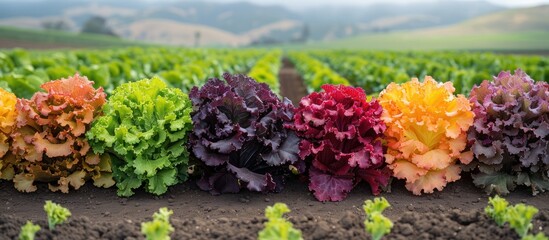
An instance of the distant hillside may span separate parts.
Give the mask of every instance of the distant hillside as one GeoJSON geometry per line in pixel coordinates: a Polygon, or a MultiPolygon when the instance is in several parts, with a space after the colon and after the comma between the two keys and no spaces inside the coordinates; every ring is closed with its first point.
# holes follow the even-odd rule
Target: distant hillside
{"type": "Polygon", "coordinates": [[[459,0],[403,4],[386,3],[357,7],[344,7],[320,6],[300,11],[292,11],[280,6],[269,6],[257,5],[245,2],[219,3],[204,1],[164,1],[160,2],[146,1],[70,0],[36,0],[39,2],[15,1],[3,2],[0,8],[0,25],[35,29],[40,28],[45,21],[54,20],[64,20],[72,31],[79,31],[86,20],[93,16],[103,16],[118,35],[124,38],[173,45],[194,45],[196,35],[201,36],[198,40],[201,46],[221,45],[230,46],[239,46],[262,42],[275,43],[337,39],[355,36],[367,33],[387,32],[439,26],[452,24],[485,14],[502,10],[502,8],[488,2],[459,0]]]}
{"type": "Polygon", "coordinates": [[[520,32],[543,31],[549,31],[549,5],[545,5],[536,7],[519,9],[512,9],[482,16],[465,21],[459,24],[443,28],[436,28],[423,31],[424,34],[450,34],[454,35],[461,34],[497,33],[520,32]]]}
{"type": "Polygon", "coordinates": [[[346,39],[313,43],[305,45],[298,45],[288,46],[292,48],[343,48],[399,50],[414,49],[458,49],[481,50],[549,50],[549,5],[537,7],[507,10],[478,17],[454,25],[410,31],[400,31],[389,33],[366,34],[361,36],[346,39]]]}
{"type": "Polygon", "coordinates": [[[70,48],[102,48],[117,47],[140,46],[150,46],[152,45],[139,42],[131,41],[107,36],[90,34],[79,34],[56,31],[49,31],[26,29],[21,29],[9,27],[4,27],[0,26],[0,48],[14,48],[16,47],[34,49],[47,49],[70,48]]]}
{"type": "Polygon", "coordinates": [[[400,30],[407,30],[438,26],[444,26],[461,22],[468,19],[503,10],[502,6],[497,6],[485,1],[442,0],[431,2],[417,2],[400,4],[388,3],[383,3],[362,7],[318,7],[304,12],[304,21],[311,25],[311,30],[314,39],[331,39],[352,36],[367,33],[390,32],[400,30]]]}

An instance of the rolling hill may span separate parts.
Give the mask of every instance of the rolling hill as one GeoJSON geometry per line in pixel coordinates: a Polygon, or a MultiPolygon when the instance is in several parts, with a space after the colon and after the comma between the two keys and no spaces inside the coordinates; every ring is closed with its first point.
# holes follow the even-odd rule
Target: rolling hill
{"type": "Polygon", "coordinates": [[[381,3],[372,5],[355,7],[335,6],[317,6],[300,10],[290,10],[284,7],[273,5],[260,5],[244,2],[221,3],[217,2],[192,0],[184,1],[156,1],[144,0],[130,1],[84,0],[71,1],[61,0],[36,0],[31,2],[27,1],[12,1],[2,2],[0,8],[0,25],[36,29],[41,28],[45,21],[64,21],[74,33],[79,31],[86,20],[94,16],[103,16],[118,35],[127,39],[182,46],[192,46],[195,42],[195,36],[199,32],[201,46],[240,46],[264,42],[297,42],[307,39],[316,41],[332,39],[339,39],[367,33],[431,27],[451,24],[492,12],[501,11],[502,7],[483,1],[452,0],[398,4],[392,3],[381,3]]]}
{"type": "Polygon", "coordinates": [[[549,5],[528,8],[507,10],[478,17],[456,24],[444,27],[439,27],[407,31],[398,31],[386,33],[368,34],[335,41],[316,42],[305,45],[294,45],[287,48],[317,48],[321,49],[330,48],[346,48],[392,50],[425,49],[437,50],[441,49],[452,50],[464,49],[473,50],[549,50],[549,5]]]}
{"type": "Polygon", "coordinates": [[[46,49],[69,48],[103,48],[118,47],[141,46],[152,46],[151,44],[127,40],[108,36],[91,34],[79,34],[61,31],[43,30],[24,29],[0,26],[0,48],[14,48],[16,47],[32,49],[46,49]]]}

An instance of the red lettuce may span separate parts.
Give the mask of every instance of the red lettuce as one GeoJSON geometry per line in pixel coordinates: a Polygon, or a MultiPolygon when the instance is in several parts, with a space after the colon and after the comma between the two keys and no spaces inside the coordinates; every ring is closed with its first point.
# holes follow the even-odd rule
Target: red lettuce
{"type": "Polygon", "coordinates": [[[382,139],[386,126],[381,119],[382,109],[377,100],[369,102],[362,88],[356,88],[339,85],[323,85],[324,92],[314,92],[302,99],[294,117],[295,126],[291,126],[302,140],[299,146],[301,158],[306,159],[309,164],[309,174],[310,178],[309,189],[314,192],[315,197],[320,201],[342,201],[353,187],[363,180],[369,184],[374,195],[381,193],[381,187],[387,186],[391,173],[384,167],[382,139]]]}
{"type": "Polygon", "coordinates": [[[67,193],[71,185],[75,190],[84,185],[85,181],[91,178],[96,186],[109,187],[113,185],[110,157],[106,156],[100,156],[93,153],[84,134],[89,130],[93,120],[101,114],[101,108],[106,101],[106,95],[101,88],[95,89],[92,82],[87,79],[76,74],[75,76],[45,83],[40,87],[47,92],[36,92],[30,100],[24,99],[18,99],[16,107],[18,114],[15,126],[11,134],[13,141],[11,150],[17,159],[14,181],[16,187],[19,191],[32,192],[36,190],[34,181],[48,182],[50,190],[67,193]]]}
{"type": "Polygon", "coordinates": [[[223,74],[225,81],[217,79],[211,79],[201,88],[194,87],[189,95],[193,105],[193,111],[192,118],[194,126],[190,139],[194,155],[207,167],[198,183],[200,188],[215,194],[239,192],[242,187],[246,187],[250,190],[264,192],[281,190],[285,178],[289,173],[289,165],[298,163],[298,146],[299,140],[294,132],[284,127],[285,123],[291,125],[294,107],[288,99],[281,100],[270,90],[266,84],[259,84],[254,80],[243,75],[237,75],[223,74]]]}
{"type": "Polygon", "coordinates": [[[495,191],[499,194],[507,194],[518,185],[530,186],[534,195],[541,191],[549,190],[549,84],[542,82],[534,82],[523,70],[517,69],[513,75],[509,72],[502,71],[492,82],[484,80],[481,85],[473,88],[469,99],[474,105],[473,109],[476,116],[473,127],[469,130],[468,137],[475,159],[468,167],[475,170],[473,176],[475,185],[485,188],[488,193],[495,191]]]}

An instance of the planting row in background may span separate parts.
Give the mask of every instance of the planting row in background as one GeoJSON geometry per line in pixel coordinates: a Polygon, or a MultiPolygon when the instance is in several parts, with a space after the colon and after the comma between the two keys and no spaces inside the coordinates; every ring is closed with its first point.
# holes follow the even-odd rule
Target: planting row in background
{"type": "Polygon", "coordinates": [[[169,86],[179,88],[184,92],[188,92],[192,86],[202,86],[209,77],[220,77],[224,72],[237,73],[247,73],[258,81],[267,83],[278,93],[277,79],[280,51],[247,50],[181,49],[179,48],[126,48],[128,49],[105,50],[86,50],[55,52],[46,51],[32,52],[17,50],[6,52],[0,52],[0,87],[10,90],[19,97],[30,98],[36,91],[41,91],[40,85],[51,79],[58,79],[72,75],[77,72],[94,80],[94,87],[103,87],[106,93],[110,94],[116,87],[124,83],[146,78],[157,76],[169,86]]]}
{"type": "MultiPolygon", "coordinates": [[[[508,225],[515,233],[514,239],[529,240],[549,240],[540,227],[538,233],[534,234],[530,232],[533,228],[532,220],[539,210],[535,207],[523,204],[511,205],[504,199],[498,196],[489,199],[489,204],[483,211],[491,221],[501,227],[508,225]]],[[[256,236],[258,240],[303,240],[301,230],[294,228],[293,224],[283,216],[291,210],[283,203],[276,203],[272,206],[268,206],[265,210],[265,216],[267,220],[263,223],[264,227],[257,233],[250,233],[256,236]]],[[[392,221],[383,215],[384,210],[391,206],[385,198],[375,198],[364,202],[363,209],[366,217],[363,223],[365,231],[373,240],[379,240],[391,232],[394,225],[392,221]]],[[[166,208],[160,208],[158,212],[154,213],[152,221],[141,223],[141,232],[147,240],[169,240],[175,231],[179,232],[185,231],[171,225],[170,218],[173,212],[166,208]]],[[[55,233],[57,226],[66,224],[71,216],[71,212],[60,205],[47,200],[44,209],[46,213],[49,233],[56,237],[64,237],[55,233]]],[[[33,240],[37,236],[44,239],[44,234],[48,230],[42,230],[41,226],[28,221],[20,227],[18,240],[33,240]]],[[[15,229],[4,227],[3,237],[15,239],[15,229]]],[[[117,237],[138,237],[130,230],[126,229],[124,233],[117,237]]],[[[234,238],[238,237],[228,235],[223,237],[234,238]]],[[[343,230],[331,227],[335,231],[343,230]]],[[[473,236],[476,233],[468,233],[473,236]]],[[[190,238],[189,234],[185,238],[190,238]]],[[[179,234],[178,238],[183,237],[179,234]]],[[[417,237],[418,233],[416,235],[411,237],[417,237]]],[[[453,235],[457,237],[461,235],[453,235]]]]}
{"type": "Polygon", "coordinates": [[[462,95],[455,96],[451,82],[439,83],[428,77],[422,83],[415,79],[403,84],[390,84],[380,95],[378,100],[367,101],[363,89],[344,86],[325,85],[322,92],[314,92],[303,98],[296,109],[288,99],[282,100],[266,86],[244,76],[225,74],[223,80],[211,79],[202,88],[194,87],[189,96],[156,78],[123,84],[115,89],[107,102],[102,89],[95,89],[86,78],[78,76],[46,83],[42,87],[47,92],[37,92],[30,100],[18,98],[2,90],[1,121],[2,178],[14,180],[16,189],[28,192],[35,191],[34,181],[48,182],[51,190],[68,192],[70,186],[77,189],[91,178],[96,186],[110,187],[116,183],[119,196],[131,196],[135,188],[144,187],[146,191],[156,194],[164,194],[168,187],[187,180],[189,173],[198,176],[198,187],[214,194],[239,192],[243,188],[258,192],[281,191],[286,178],[294,173],[308,176],[309,188],[319,201],[340,201],[361,181],[366,181],[377,196],[389,183],[391,177],[406,180],[406,187],[415,194],[429,193],[459,179],[462,170],[472,171],[475,184],[490,192],[505,194],[519,185],[531,187],[534,194],[549,189],[549,84],[542,82],[535,82],[518,69],[514,75],[503,71],[492,81],[486,81],[473,89],[468,100],[462,95]]]}
{"type": "Polygon", "coordinates": [[[480,84],[483,80],[491,78],[491,74],[496,73],[503,69],[515,69],[520,68],[527,72],[535,80],[549,82],[549,57],[502,55],[487,53],[443,52],[411,52],[333,51],[313,51],[309,52],[291,52],[289,55],[304,78],[308,83],[310,91],[319,90],[321,85],[327,82],[347,82],[354,86],[362,87],[369,94],[380,93],[390,82],[403,83],[414,77],[423,78],[428,75],[446,81],[452,81],[457,93],[468,94],[474,85],[480,84]]]}

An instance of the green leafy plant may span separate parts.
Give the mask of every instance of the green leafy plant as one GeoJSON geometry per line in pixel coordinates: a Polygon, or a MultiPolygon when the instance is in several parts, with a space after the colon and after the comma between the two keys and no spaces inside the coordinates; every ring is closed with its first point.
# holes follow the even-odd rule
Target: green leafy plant
{"type": "Polygon", "coordinates": [[[499,226],[503,226],[505,224],[506,220],[507,206],[508,208],[509,204],[505,199],[500,197],[496,195],[496,196],[492,198],[491,196],[489,199],[489,204],[484,210],[486,214],[496,222],[499,226]]]}
{"type": "Polygon", "coordinates": [[[536,235],[527,235],[522,238],[522,240],[549,240],[549,238],[544,234],[540,232],[536,235]]]}
{"type": "Polygon", "coordinates": [[[31,222],[32,221],[27,221],[26,224],[21,227],[21,230],[18,239],[21,240],[34,240],[36,232],[37,232],[42,228],[38,225],[36,225],[31,222]]]}
{"type": "Polygon", "coordinates": [[[532,206],[527,205],[523,204],[518,204],[512,207],[507,210],[506,219],[509,223],[511,227],[516,231],[519,236],[524,237],[528,234],[528,232],[533,226],[531,222],[534,216],[534,215],[538,213],[538,209],[532,206]]]}
{"type": "Polygon", "coordinates": [[[292,223],[287,220],[283,217],[284,214],[290,212],[290,210],[286,204],[282,203],[276,203],[272,206],[268,206],[265,211],[265,215],[268,220],[265,224],[265,228],[259,232],[258,240],[299,240],[303,239],[302,234],[300,230],[294,229],[292,223]]]}
{"type": "Polygon", "coordinates": [[[509,204],[506,200],[498,196],[492,197],[494,198],[489,198],[489,205],[485,209],[485,213],[496,222],[499,226],[503,226],[505,223],[509,223],[510,227],[523,239],[527,237],[531,239],[537,239],[538,236],[527,236],[528,232],[533,226],[532,220],[535,215],[539,210],[535,207],[523,204],[522,203],[511,206],[509,204]]]}
{"type": "Polygon", "coordinates": [[[149,222],[143,222],[141,225],[141,232],[145,235],[147,240],[167,240],[171,239],[170,235],[174,230],[173,226],[170,223],[169,219],[173,212],[167,208],[160,208],[159,211],[153,214],[153,220],[149,222]]]}
{"type": "Polygon", "coordinates": [[[386,234],[390,233],[393,224],[390,219],[382,215],[383,211],[390,206],[389,202],[385,198],[381,197],[382,198],[376,198],[372,201],[373,200],[366,200],[363,206],[366,215],[366,219],[364,223],[366,231],[370,234],[373,240],[378,240],[382,238],[386,234]]]}
{"type": "Polygon", "coordinates": [[[142,186],[149,192],[158,195],[165,193],[168,187],[187,180],[188,154],[186,147],[187,141],[187,133],[192,127],[192,122],[190,114],[192,110],[191,102],[186,94],[179,89],[169,87],[158,78],[154,78],[123,84],[115,89],[104,107],[104,115],[93,122],[92,127],[86,134],[92,148],[98,155],[107,153],[111,156],[113,174],[118,190],[118,195],[127,197],[134,194],[134,190],[142,186]]]}
{"type": "Polygon", "coordinates": [[[64,223],[71,215],[71,213],[68,209],[63,207],[60,205],[48,200],[44,205],[44,209],[47,215],[48,221],[48,226],[50,230],[54,229],[56,225],[64,223]]]}

